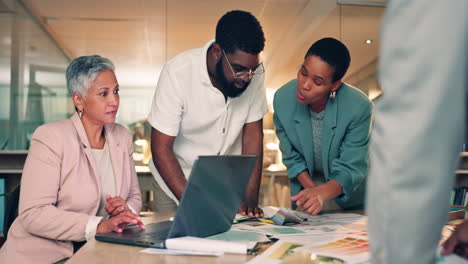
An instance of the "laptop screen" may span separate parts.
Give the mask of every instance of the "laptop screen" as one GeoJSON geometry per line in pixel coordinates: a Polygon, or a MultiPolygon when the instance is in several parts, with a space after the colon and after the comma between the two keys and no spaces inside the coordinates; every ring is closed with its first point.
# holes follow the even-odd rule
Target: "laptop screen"
{"type": "Polygon", "coordinates": [[[174,221],[169,234],[168,238],[186,236],[205,237],[227,231],[231,227],[234,217],[241,202],[248,183],[256,162],[256,156],[238,155],[240,156],[200,156],[193,166],[191,174],[178,208],[174,221]]]}

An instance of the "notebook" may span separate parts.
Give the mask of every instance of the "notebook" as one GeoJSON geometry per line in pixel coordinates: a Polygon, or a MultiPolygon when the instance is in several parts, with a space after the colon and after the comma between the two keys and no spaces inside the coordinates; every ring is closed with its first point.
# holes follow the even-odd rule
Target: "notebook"
{"type": "Polygon", "coordinates": [[[256,156],[244,155],[236,156],[199,156],[192,169],[189,179],[173,221],[165,221],[146,225],[146,230],[142,230],[136,226],[124,229],[122,233],[113,232],[95,235],[96,240],[106,242],[156,248],[166,248],[165,239],[187,236],[200,237],[206,237],[227,231],[231,226],[237,210],[240,204],[256,162],[256,156]]]}

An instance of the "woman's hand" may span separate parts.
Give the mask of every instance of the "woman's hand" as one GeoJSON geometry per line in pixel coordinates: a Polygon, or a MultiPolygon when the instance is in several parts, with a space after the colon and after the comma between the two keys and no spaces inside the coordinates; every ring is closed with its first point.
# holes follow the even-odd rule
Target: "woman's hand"
{"type": "Polygon", "coordinates": [[[342,188],[340,184],[335,180],[330,180],[325,183],[320,185],[307,188],[301,191],[297,194],[291,197],[291,201],[296,201],[296,205],[303,211],[312,215],[318,214],[323,208],[323,202],[337,197],[342,194],[342,188]]]}
{"type": "Polygon", "coordinates": [[[296,204],[300,210],[309,214],[314,215],[318,214],[323,208],[323,204],[324,200],[323,195],[321,192],[320,188],[316,187],[311,187],[303,190],[291,197],[291,201],[296,201],[296,204]]]}
{"type": "Polygon", "coordinates": [[[116,216],[120,214],[125,211],[131,211],[128,206],[125,200],[118,196],[113,197],[109,195],[106,196],[106,200],[105,211],[111,216],[116,216]]]}
{"type": "Polygon", "coordinates": [[[98,224],[96,232],[98,234],[106,233],[114,231],[115,232],[121,233],[125,227],[129,224],[134,224],[138,226],[144,231],[145,227],[140,217],[128,210],[123,212],[116,216],[103,220],[98,224]]]}

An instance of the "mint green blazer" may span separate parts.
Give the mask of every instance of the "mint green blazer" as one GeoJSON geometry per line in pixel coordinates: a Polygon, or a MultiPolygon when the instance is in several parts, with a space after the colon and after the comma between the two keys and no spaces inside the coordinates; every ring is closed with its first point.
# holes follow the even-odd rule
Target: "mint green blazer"
{"type": "MultiPolygon", "coordinates": [[[[328,100],[323,121],[322,136],[322,157],[324,176],[327,181],[333,179],[341,185],[343,193],[334,200],[344,209],[362,209],[364,205],[366,180],[368,164],[368,152],[373,104],[364,93],[344,83],[338,88],[336,98],[328,100]]],[[[313,179],[314,163],[314,158],[312,130],[312,122],[308,105],[298,103],[296,99],[296,88],[297,80],[295,79],[282,86],[275,94],[273,103],[274,109],[274,122],[276,129],[276,133],[279,139],[283,162],[287,168],[288,177],[290,181],[291,195],[295,195],[303,189],[297,179],[298,174],[307,170],[313,179]]]]}

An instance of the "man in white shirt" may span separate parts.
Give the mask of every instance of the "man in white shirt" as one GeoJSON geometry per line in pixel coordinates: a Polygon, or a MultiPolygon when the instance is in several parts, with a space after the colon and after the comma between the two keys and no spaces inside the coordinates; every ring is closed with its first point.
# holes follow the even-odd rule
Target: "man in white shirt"
{"type": "Polygon", "coordinates": [[[258,207],[258,194],[262,166],[263,142],[262,118],[267,113],[267,105],[264,90],[264,70],[259,55],[264,47],[264,33],[258,20],[250,13],[236,10],[226,13],[218,22],[216,29],[216,40],[208,42],[203,48],[190,50],[176,56],[167,62],[163,68],[157,86],[148,120],[152,127],[151,143],[152,161],[149,165],[155,179],[155,211],[175,211],[183,193],[194,162],[199,155],[224,155],[247,154],[258,156],[257,164],[252,174],[239,211],[244,214],[259,216],[263,213],[258,207]]]}

